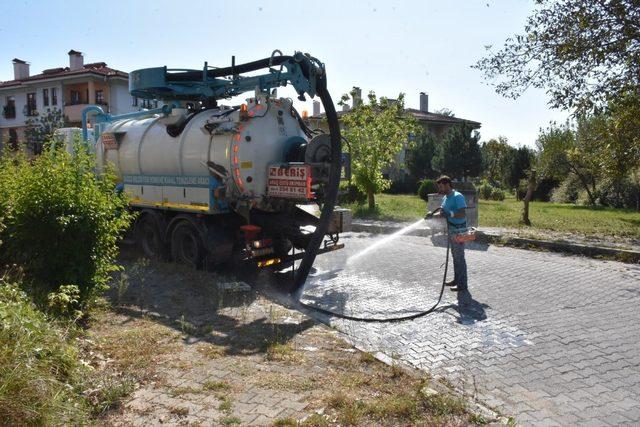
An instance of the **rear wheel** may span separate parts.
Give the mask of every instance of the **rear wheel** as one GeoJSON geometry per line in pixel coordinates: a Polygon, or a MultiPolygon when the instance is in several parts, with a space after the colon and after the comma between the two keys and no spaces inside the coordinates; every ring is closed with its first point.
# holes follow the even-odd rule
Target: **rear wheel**
{"type": "Polygon", "coordinates": [[[198,232],[193,225],[186,221],[181,221],[176,225],[171,234],[171,253],[173,261],[179,263],[191,266],[196,268],[201,266],[204,258],[205,253],[201,238],[198,232]]]}
{"type": "Polygon", "coordinates": [[[164,252],[164,245],[162,239],[159,225],[155,218],[150,214],[144,214],[138,221],[136,229],[136,239],[139,247],[145,257],[156,260],[161,259],[164,252]]]}

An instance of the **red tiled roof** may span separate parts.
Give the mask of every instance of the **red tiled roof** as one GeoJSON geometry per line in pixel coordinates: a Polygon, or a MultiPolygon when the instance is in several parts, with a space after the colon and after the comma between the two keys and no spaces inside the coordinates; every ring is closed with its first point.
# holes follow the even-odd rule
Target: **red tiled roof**
{"type": "Polygon", "coordinates": [[[0,88],[22,85],[22,83],[61,77],[88,75],[94,75],[106,77],[117,77],[128,78],[128,73],[108,67],[104,62],[96,62],[98,63],[85,64],[82,69],[70,70],[69,67],[55,69],[49,69],[40,74],[31,76],[23,79],[0,82],[0,88]]]}

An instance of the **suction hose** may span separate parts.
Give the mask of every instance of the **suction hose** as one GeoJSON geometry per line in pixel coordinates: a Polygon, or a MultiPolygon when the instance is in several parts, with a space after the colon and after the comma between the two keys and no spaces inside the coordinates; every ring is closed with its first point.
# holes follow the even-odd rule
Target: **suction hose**
{"type": "Polygon", "coordinates": [[[341,139],[338,119],[334,104],[327,89],[326,78],[326,73],[316,79],[316,89],[324,108],[328,123],[330,135],[331,153],[330,178],[328,185],[325,186],[324,203],[322,207],[319,222],[305,251],[304,256],[294,278],[294,287],[293,292],[298,291],[305,283],[318,251],[328,230],[329,225],[337,199],[340,178],[341,162],[341,139]]]}

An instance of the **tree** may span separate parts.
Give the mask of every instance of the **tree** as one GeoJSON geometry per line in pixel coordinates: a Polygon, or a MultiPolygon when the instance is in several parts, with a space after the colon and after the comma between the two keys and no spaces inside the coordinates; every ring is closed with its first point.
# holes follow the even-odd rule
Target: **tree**
{"type": "MultiPolygon", "coordinates": [[[[389,166],[408,139],[410,134],[417,135],[422,131],[415,119],[404,111],[404,94],[400,93],[396,101],[381,97],[379,101],[372,90],[368,95],[368,104],[360,103],[343,116],[342,120],[345,128],[342,134],[350,141],[352,156],[352,167],[355,185],[362,191],[367,194],[369,209],[375,209],[375,194],[389,187],[390,181],[383,178],[381,171],[383,167],[389,166]]],[[[349,99],[349,95],[342,95],[341,106],[349,99]]]]}
{"type": "Polygon", "coordinates": [[[27,146],[35,155],[41,154],[43,147],[45,143],[53,140],[54,131],[64,126],[64,117],[62,111],[56,108],[52,109],[48,108],[46,114],[42,115],[36,114],[35,118],[30,118],[24,123],[26,124],[25,135],[27,146]]]}
{"type": "Polygon", "coordinates": [[[512,147],[505,164],[503,179],[505,184],[510,188],[515,188],[519,186],[520,181],[526,177],[531,167],[535,160],[535,155],[534,151],[525,146],[521,146],[517,148],[512,147]]]}
{"type": "Polygon", "coordinates": [[[523,33],[507,39],[502,49],[477,62],[474,67],[481,70],[487,79],[496,80],[496,91],[504,96],[516,98],[529,87],[544,88],[551,99],[549,104],[553,107],[585,112],[605,103],[616,96],[629,92],[637,93],[640,86],[640,3],[636,0],[536,0],[537,7],[529,17],[523,33]]]}
{"type": "Polygon", "coordinates": [[[457,178],[477,177],[482,171],[482,159],[479,144],[480,134],[469,125],[465,123],[451,127],[447,132],[440,144],[436,145],[436,150],[432,162],[433,168],[441,173],[445,173],[457,178]]]}
{"type": "Polygon", "coordinates": [[[533,197],[533,193],[536,187],[536,170],[530,170],[529,173],[527,188],[526,194],[523,200],[523,209],[520,223],[531,227],[531,222],[529,216],[529,204],[533,197]]]}
{"type": "Polygon", "coordinates": [[[510,153],[514,150],[508,143],[507,137],[500,136],[496,139],[492,139],[482,144],[481,151],[483,170],[483,174],[491,183],[493,185],[504,182],[505,171],[507,168],[509,160],[511,160],[510,153]]]}
{"type": "Polygon", "coordinates": [[[416,179],[431,178],[435,177],[437,173],[432,167],[432,161],[436,147],[436,139],[433,134],[426,132],[421,137],[415,145],[408,150],[407,161],[407,167],[411,175],[416,179]]]}
{"type": "Polygon", "coordinates": [[[563,180],[570,174],[574,174],[579,180],[589,199],[590,204],[596,204],[596,182],[602,172],[597,160],[598,145],[593,144],[589,136],[591,127],[596,126],[595,122],[598,118],[580,118],[575,126],[569,123],[563,125],[551,124],[546,130],[542,130],[537,141],[539,152],[539,166],[545,176],[563,180]]]}

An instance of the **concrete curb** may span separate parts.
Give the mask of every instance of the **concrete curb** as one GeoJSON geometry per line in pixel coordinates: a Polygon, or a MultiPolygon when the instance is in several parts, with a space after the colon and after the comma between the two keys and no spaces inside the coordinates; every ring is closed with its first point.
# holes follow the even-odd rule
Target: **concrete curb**
{"type": "MultiPolygon", "coordinates": [[[[500,245],[520,248],[525,249],[540,249],[554,252],[575,254],[595,258],[608,258],[627,263],[640,263],[640,251],[636,251],[614,248],[586,245],[575,243],[544,240],[522,238],[518,237],[504,236],[497,233],[488,233],[479,230],[476,242],[480,243],[500,245]]],[[[402,229],[404,225],[399,223],[373,223],[353,221],[351,225],[352,231],[379,234],[391,234],[402,229]]],[[[429,237],[434,234],[433,230],[417,228],[408,232],[407,235],[423,237],[429,237]]]]}

